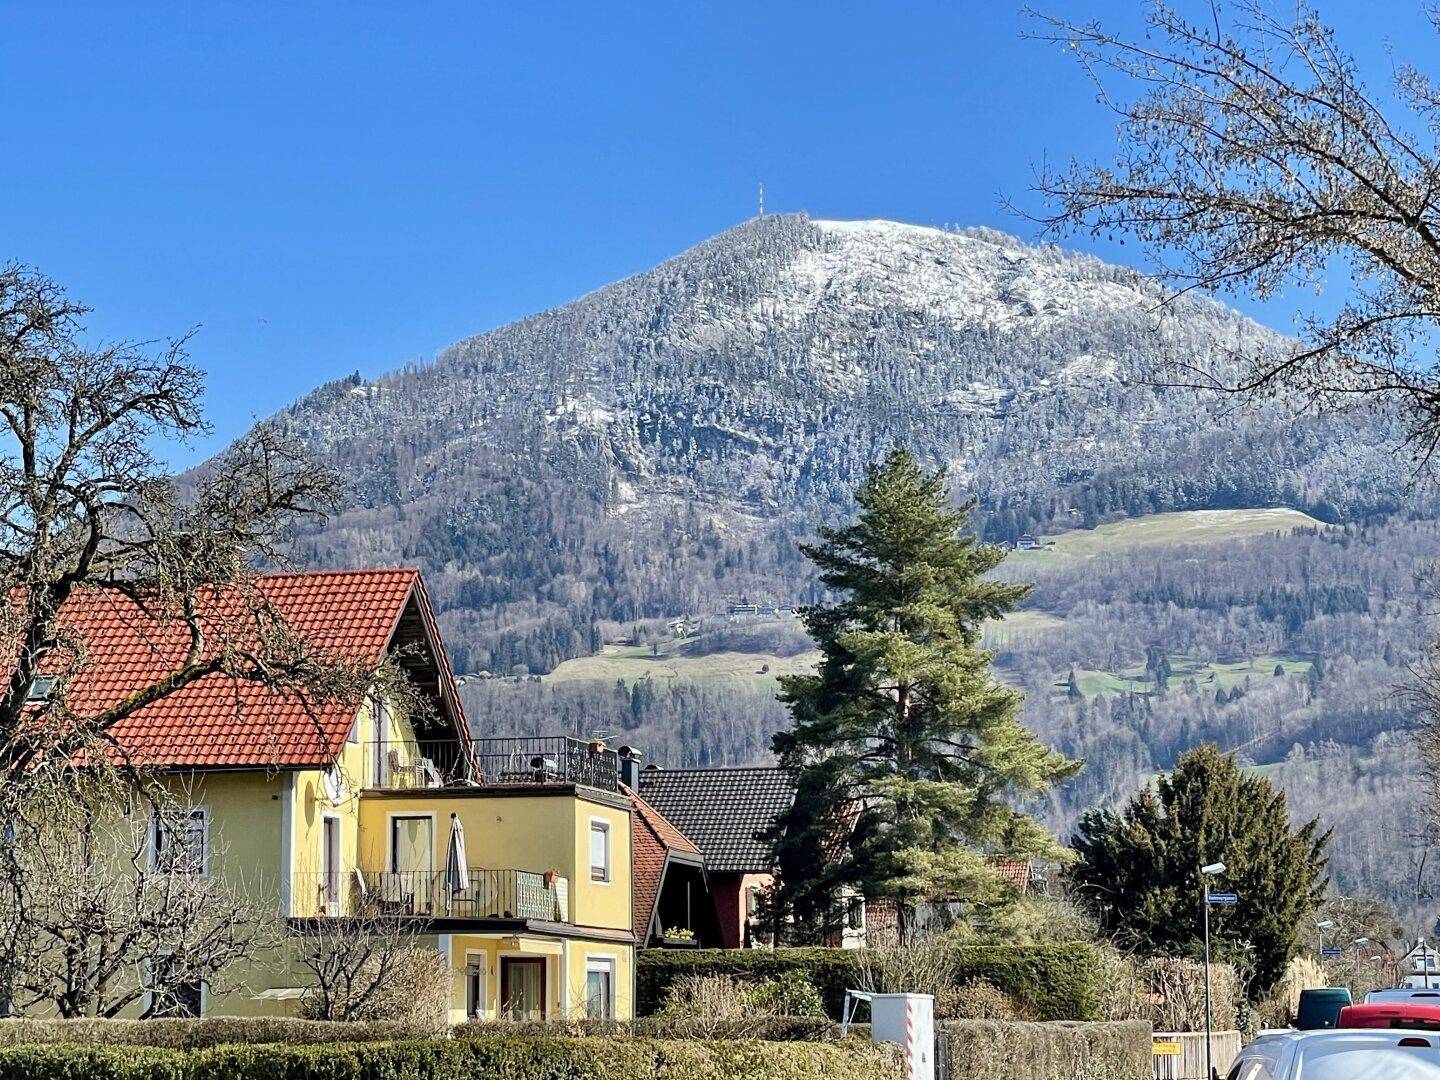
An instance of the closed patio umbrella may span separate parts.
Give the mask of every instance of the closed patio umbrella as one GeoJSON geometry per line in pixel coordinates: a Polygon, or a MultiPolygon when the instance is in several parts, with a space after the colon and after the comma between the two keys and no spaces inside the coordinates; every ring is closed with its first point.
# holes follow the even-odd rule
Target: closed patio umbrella
{"type": "Polygon", "coordinates": [[[463,826],[455,812],[451,813],[451,828],[448,846],[445,873],[445,881],[447,892],[447,905],[456,895],[469,891],[470,881],[463,826]]]}

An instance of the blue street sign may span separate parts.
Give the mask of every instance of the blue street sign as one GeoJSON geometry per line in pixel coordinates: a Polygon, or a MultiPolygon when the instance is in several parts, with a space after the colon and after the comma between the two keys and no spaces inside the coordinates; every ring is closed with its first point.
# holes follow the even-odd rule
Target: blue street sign
{"type": "Polygon", "coordinates": [[[1321,950],[1321,954],[1324,958],[1328,958],[1332,959],[1341,957],[1343,954],[1343,949],[1336,947],[1326,947],[1321,950]]]}
{"type": "Polygon", "coordinates": [[[1206,898],[1207,903],[1214,905],[1235,905],[1238,901],[1238,894],[1231,892],[1221,892],[1219,893],[1207,893],[1206,898]]]}

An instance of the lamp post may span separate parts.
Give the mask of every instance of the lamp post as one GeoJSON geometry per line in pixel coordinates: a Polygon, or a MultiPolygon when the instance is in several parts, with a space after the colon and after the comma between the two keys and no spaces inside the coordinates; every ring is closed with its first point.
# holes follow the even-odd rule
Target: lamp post
{"type": "Polygon", "coordinates": [[[1323,920],[1316,922],[1317,934],[1317,957],[1323,969],[1324,953],[1324,946],[1323,931],[1333,928],[1334,924],[1332,920],[1323,920]]]}
{"type": "Polygon", "coordinates": [[[1205,1070],[1206,1080],[1213,1080],[1211,1037],[1212,1023],[1210,938],[1209,916],[1210,899],[1208,878],[1224,873],[1226,866],[1222,861],[1201,866],[1202,901],[1204,934],[1205,975],[1205,1070]]]}

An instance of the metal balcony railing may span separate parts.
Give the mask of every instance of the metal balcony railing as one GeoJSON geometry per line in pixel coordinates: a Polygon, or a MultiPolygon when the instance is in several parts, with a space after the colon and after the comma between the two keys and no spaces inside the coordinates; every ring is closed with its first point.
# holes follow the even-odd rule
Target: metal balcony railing
{"type": "Polygon", "coordinates": [[[468,745],[456,740],[365,743],[364,787],[375,789],[400,789],[466,787],[494,785],[573,783],[611,791],[618,791],[618,757],[613,750],[569,736],[547,737],[505,737],[473,739],[468,745]]]}
{"type": "Polygon", "coordinates": [[[569,923],[569,880],[563,876],[516,870],[498,870],[470,867],[467,888],[453,891],[444,871],[376,871],[357,868],[339,874],[301,873],[294,876],[293,914],[298,918],[315,916],[492,919],[517,919],[569,923]]]}

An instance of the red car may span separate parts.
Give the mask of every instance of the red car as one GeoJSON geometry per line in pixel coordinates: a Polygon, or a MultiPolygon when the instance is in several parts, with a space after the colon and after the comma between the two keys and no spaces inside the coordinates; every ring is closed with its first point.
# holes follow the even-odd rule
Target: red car
{"type": "Polygon", "coordinates": [[[1342,1029],[1367,1028],[1395,1028],[1429,1030],[1440,1030],[1440,1005],[1388,1003],[1384,1004],[1366,1004],[1345,1006],[1340,1011],[1337,1027],[1342,1029]]]}

